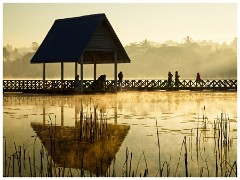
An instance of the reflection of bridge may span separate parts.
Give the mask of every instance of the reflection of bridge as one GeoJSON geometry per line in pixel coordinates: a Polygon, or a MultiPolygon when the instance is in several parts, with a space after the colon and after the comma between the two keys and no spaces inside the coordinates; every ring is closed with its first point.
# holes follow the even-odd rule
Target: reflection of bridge
{"type": "MultiPolygon", "coordinates": [[[[201,82],[197,82],[194,80],[180,80],[177,87],[174,82],[169,87],[167,80],[124,80],[121,84],[121,89],[130,91],[133,90],[145,90],[149,91],[164,90],[187,90],[196,91],[207,90],[226,91],[230,90],[237,91],[237,79],[232,79],[230,80],[202,80],[201,82]]],[[[79,88],[74,85],[75,84],[74,80],[63,80],[63,89],[61,86],[61,80],[45,80],[45,89],[43,89],[43,80],[3,80],[3,92],[62,92],[75,92],[79,92],[79,88]]],[[[98,86],[92,86],[94,80],[83,80],[83,86],[84,92],[114,92],[115,80],[108,80],[103,83],[98,83],[98,86]]],[[[120,86],[118,83],[118,87],[120,86]]]]}

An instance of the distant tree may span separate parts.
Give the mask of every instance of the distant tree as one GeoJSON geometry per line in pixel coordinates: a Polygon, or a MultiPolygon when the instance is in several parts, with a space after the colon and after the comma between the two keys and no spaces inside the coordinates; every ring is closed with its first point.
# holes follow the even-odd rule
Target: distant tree
{"type": "Polygon", "coordinates": [[[139,46],[137,42],[133,43],[129,43],[131,44],[125,46],[125,48],[134,49],[138,48],[139,46]]]}
{"type": "Polygon", "coordinates": [[[190,36],[188,36],[182,39],[184,39],[184,44],[188,45],[194,43],[193,37],[192,39],[190,36]]]}
{"type": "Polygon", "coordinates": [[[12,45],[8,44],[5,46],[9,52],[13,51],[13,49],[12,45]]]}
{"type": "Polygon", "coordinates": [[[141,42],[140,43],[140,47],[145,50],[150,48],[151,46],[151,44],[149,40],[145,39],[141,42]]]}
{"type": "Polygon", "coordinates": [[[8,47],[3,47],[3,57],[4,61],[9,61],[10,59],[10,53],[7,48],[8,47]]]}
{"type": "Polygon", "coordinates": [[[137,43],[137,42],[133,43],[129,43],[131,44],[125,46],[124,48],[126,49],[127,53],[132,55],[133,56],[137,54],[138,54],[138,48],[139,50],[138,46],[139,47],[137,43]]]}
{"type": "Polygon", "coordinates": [[[197,42],[194,42],[193,38],[189,36],[186,37],[182,39],[184,39],[183,46],[184,44],[184,46],[189,48],[198,47],[199,46],[197,42]]]}
{"type": "Polygon", "coordinates": [[[237,37],[233,38],[235,39],[230,43],[231,48],[236,52],[237,50],[237,37]]]}
{"type": "Polygon", "coordinates": [[[39,46],[37,42],[32,42],[32,50],[35,52],[38,50],[39,46]]]}
{"type": "Polygon", "coordinates": [[[18,50],[17,48],[14,48],[13,52],[12,52],[14,60],[15,60],[21,57],[21,55],[18,50]]]}
{"type": "Polygon", "coordinates": [[[169,40],[165,41],[162,45],[163,46],[178,46],[180,44],[177,42],[175,42],[171,40],[169,40]]]}

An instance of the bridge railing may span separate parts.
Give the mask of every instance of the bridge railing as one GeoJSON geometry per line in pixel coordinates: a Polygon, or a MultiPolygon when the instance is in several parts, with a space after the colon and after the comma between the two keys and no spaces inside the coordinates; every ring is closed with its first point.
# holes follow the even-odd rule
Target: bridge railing
{"type": "MultiPolygon", "coordinates": [[[[117,81],[117,87],[122,89],[129,90],[141,90],[145,89],[150,90],[154,90],[183,89],[187,89],[191,90],[198,89],[219,89],[224,90],[224,89],[228,90],[230,89],[237,90],[237,79],[230,79],[226,80],[203,80],[198,82],[194,80],[181,80],[177,83],[173,81],[170,85],[167,80],[123,80],[121,83],[117,81]]],[[[8,91],[14,91],[35,90],[43,90],[43,80],[3,80],[3,91],[7,92],[8,91]]],[[[114,91],[115,84],[115,80],[107,80],[103,82],[91,80],[83,80],[83,87],[84,91],[114,91]]],[[[63,80],[63,90],[76,91],[80,90],[80,81],[68,80],[63,80]]],[[[61,80],[45,80],[45,90],[50,90],[54,91],[57,90],[61,90],[61,80]]]]}
{"type": "Polygon", "coordinates": [[[135,88],[150,88],[157,89],[162,90],[160,89],[177,88],[182,89],[187,88],[185,89],[192,88],[222,88],[233,89],[237,89],[237,80],[233,79],[231,80],[203,80],[199,81],[191,80],[181,80],[177,83],[173,81],[172,81],[170,85],[167,80],[124,80],[122,83],[122,88],[130,89],[135,88]]]}

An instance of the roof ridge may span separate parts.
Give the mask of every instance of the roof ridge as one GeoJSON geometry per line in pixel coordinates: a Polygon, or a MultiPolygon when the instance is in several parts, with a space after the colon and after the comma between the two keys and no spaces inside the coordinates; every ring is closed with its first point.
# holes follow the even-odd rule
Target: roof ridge
{"type": "Polygon", "coordinates": [[[100,13],[96,14],[84,15],[81,16],[73,17],[64,18],[60,19],[56,19],[55,21],[59,21],[70,20],[82,18],[87,18],[97,16],[95,17],[99,16],[103,16],[106,17],[105,13],[100,13]]]}

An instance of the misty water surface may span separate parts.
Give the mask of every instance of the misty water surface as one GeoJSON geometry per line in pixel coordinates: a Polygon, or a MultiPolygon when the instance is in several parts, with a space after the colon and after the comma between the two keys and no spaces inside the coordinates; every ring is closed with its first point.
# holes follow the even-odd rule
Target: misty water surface
{"type": "MultiPolygon", "coordinates": [[[[7,142],[7,157],[9,157],[15,152],[14,141],[17,146],[24,146],[31,157],[34,142],[37,156],[38,156],[42,143],[30,124],[40,124],[53,122],[58,126],[75,127],[75,121],[79,121],[81,104],[83,104],[83,116],[93,113],[95,107],[99,116],[102,114],[106,120],[108,124],[122,125],[129,128],[124,139],[119,142],[115,157],[115,163],[111,162],[111,170],[114,166],[116,176],[123,176],[125,168],[126,152],[132,153],[131,167],[134,172],[138,171],[136,175],[143,174],[147,164],[148,172],[148,176],[159,176],[159,154],[157,132],[159,133],[161,161],[162,165],[166,161],[170,168],[170,176],[185,176],[184,159],[184,153],[182,146],[183,139],[186,136],[187,149],[188,153],[188,171],[191,176],[215,176],[215,161],[216,143],[214,146],[214,121],[217,122],[222,115],[230,123],[228,137],[231,142],[226,159],[231,165],[237,160],[237,93],[217,92],[126,92],[115,94],[84,95],[70,96],[59,96],[15,94],[4,94],[3,101],[3,134],[6,138],[7,142]],[[196,141],[197,127],[201,147],[196,152],[196,141]],[[203,123],[203,115],[206,119],[206,124],[203,123]]],[[[39,165],[39,157],[36,158],[36,164],[39,165]]],[[[23,176],[29,176],[27,169],[23,176]]],[[[166,176],[166,170],[164,167],[163,176],[166,176]]],[[[218,175],[221,176],[220,169],[218,175]]]]}

